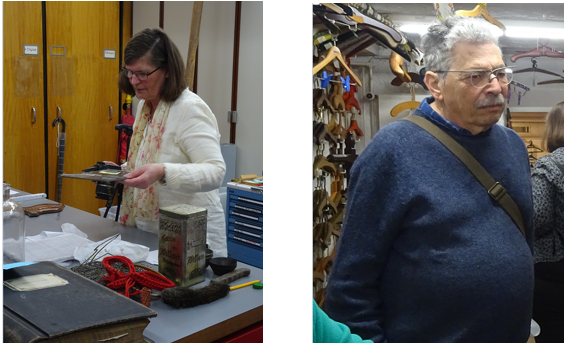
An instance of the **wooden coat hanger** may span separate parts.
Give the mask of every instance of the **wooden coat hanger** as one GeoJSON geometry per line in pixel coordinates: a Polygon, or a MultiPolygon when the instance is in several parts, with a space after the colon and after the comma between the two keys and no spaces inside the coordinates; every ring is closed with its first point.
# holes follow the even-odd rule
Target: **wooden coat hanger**
{"type": "Polygon", "coordinates": [[[329,109],[332,113],[335,113],[336,111],[334,107],[332,105],[330,101],[327,97],[325,93],[327,93],[322,89],[320,89],[321,93],[319,97],[315,106],[315,109],[317,109],[321,107],[325,107],[329,109]]]}
{"type": "Polygon", "coordinates": [[[411,82],[411,78],[409,74],[403,69],[403,59],[400,55],[393,51],[392,52],[389,59],[390,68],[393,74],[401,78],[402,81],[407,82],[411,82]]]}
{"type": "Polygon", "coordinates": [[[551,80],[539,82],[538,81],[537,85],[543,85],[557,83],[564,83],[564,80],[562,79],[558,79],[554,80],[551,80]]]}
{"type": "Polygon", "coordinates": [[[326,57],[313,68],[313,76],[324,67],[336,58],[340,63],[346,71],[353,79],[358,85],[362,86],[360,80],[353,71],[349,68],[347,64],[344,60],[338,47],[334,46],[326,52],[326,57]]]}
{"type": "Polygon", "coordinates": [[[344,112],[345,108],[345,101],[344,103],[342,92],[343,94],[343,89],[342,84],[337,82],[332,86],[334,87],[333,92],[330,99],[333,106],[337,111],[342,109],[344,112]]]}
{"type": "Polygon", "coordinates": [[[506,30],[506,27],[501,23],[490,15],[487,10],[486,7],[486,3],[479,3],[474,9],[470,11],[466,11],[462,10],[456,11],[456,15],[461,15],[471,17],[477,17],[478,15],[482,15],[486,20],[493,24],[497,26],[504,31],[506,30]]]}
{"type": "Polygon", "coordinates": [[[333,175],[336,175],[336,168],[334,164],[328,161],[326,157],[323,155],[317,155],[314,161],[313,168],[313,178],[317,178],[317,170],[321,169],[322,170],[333,175]]]}

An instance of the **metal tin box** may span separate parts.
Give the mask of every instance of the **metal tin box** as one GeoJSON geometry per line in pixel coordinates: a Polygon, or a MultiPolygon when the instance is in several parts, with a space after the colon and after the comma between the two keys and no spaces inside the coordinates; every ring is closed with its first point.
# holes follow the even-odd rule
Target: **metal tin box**
{"type": "Polygon", "coordinates": [[[159,250],[158,254],[159,268],[159,272],[172,281],[179,287],[184,287],[193,285],[204,281],[205,279],[201,271],[205,269],[207,226],[207,210],[203,208],[180,204],[159,209],[159,250]]]}

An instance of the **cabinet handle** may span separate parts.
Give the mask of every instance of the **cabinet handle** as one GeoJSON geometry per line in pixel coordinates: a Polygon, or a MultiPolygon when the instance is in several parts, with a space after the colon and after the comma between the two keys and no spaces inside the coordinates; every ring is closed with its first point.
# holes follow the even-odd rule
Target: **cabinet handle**
{"type": "Polygon", "coordinates": [[[36,110],[33,106],[32,108],[33,118],[32,124],[36,123],[36,110]]]}
{"type": "Polygon", "coordinates": [[[113,118],[113,107],[111,106],[109,106],[110,112],[110,120],[114,119],[113,118]]]}
{"type": "Polygon", "coordinates": [[[59,107],[57,107],[58,113],[58,119],[61,120],[61,108],[59,107]]]}

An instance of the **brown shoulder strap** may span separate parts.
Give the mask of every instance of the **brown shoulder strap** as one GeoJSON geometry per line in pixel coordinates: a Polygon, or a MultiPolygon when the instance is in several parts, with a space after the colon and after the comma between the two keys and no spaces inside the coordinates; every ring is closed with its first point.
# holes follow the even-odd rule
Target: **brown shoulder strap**
{"type": "Polygon", "coordinates": [[[419,126],[432,135],[444,145],[457,157],[464,163],[479,182],[487,189],[488,193],[505,211],[511,218],[521,232],[525,237],[525,228],[522,215],[518,207],[502,185],[494,180],[482,166],[468,151],[442,130],[428,120],[419,116],[411,115],[402,120],[407,120],[419,126]]]}

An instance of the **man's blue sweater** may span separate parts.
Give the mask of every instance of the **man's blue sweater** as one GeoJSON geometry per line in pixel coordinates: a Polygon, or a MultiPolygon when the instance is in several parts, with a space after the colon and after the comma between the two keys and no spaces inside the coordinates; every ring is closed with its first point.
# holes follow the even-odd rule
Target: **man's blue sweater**
{"type": "Polygon", "coordinates": [[[376,343],[525,343],[529,338],[533,284],[533,259],[531,251],[533,240],[531,183],[527,150],[521,138],[510,129],[497,125],[476,136],[441,117],[428,105],[433,99],[428,97],[414,113],[433,122],[470,152],[491,175],[505,187],[522,212],[527,230],[527,237],[523,236],[511,219],[489,195],[464,164],[431,135],[411,122],[399,121],[389,124],[380,130],[354,163],[348,188],[347,212],[325,296],[324,308],[330,317],[349,326],[353,332],[376,343]]]}

